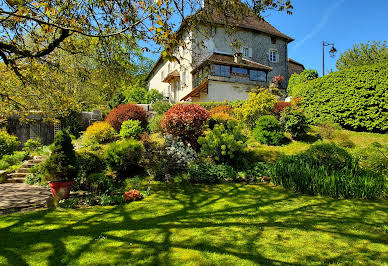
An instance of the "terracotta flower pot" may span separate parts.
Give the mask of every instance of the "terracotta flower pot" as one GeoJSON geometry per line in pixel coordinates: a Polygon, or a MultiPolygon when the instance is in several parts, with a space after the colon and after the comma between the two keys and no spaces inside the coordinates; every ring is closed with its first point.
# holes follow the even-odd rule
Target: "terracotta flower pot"
{"type": "Polygon", "coordinates": [[[68,199],[69,197],[71,185],[72,185],[73,181],[72,180],[70,181],[60,181],[50,182],[49,185],[54,199],[58,198],[58,200],[64,199],[68,199]]]}

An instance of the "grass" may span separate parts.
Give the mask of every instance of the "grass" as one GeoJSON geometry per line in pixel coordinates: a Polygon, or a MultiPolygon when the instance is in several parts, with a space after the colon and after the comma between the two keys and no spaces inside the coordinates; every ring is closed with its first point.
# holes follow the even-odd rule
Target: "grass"
{"type": "Polygon", "coordinates": [[[48,210],[0,217],[0,264],[15,265],[61,265],[65,264],[106,265],[110,264],[127,265],[149,264],[160,265],[247,265],[258,264],[275,265],[300,264],[329,264],[352,265],[362,264],[379,265],[388,264],[388,201],[335,200],[330,198],[305,196],[288,192],[278,187],[259,185],[245,185],[235,184],[211,186],[185,186],[177,187],[172,184],[167,187],[160,187],[142,201],[114,207],[97,207],[74,210],[48,210]]]}

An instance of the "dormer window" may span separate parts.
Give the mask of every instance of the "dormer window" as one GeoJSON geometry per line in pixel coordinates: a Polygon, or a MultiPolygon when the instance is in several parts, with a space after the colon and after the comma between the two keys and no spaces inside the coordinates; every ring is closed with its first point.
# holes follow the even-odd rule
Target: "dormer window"
{"type": "Polygon", "coordinates": [[[279,58],[278,52],[277,50],[271,49],[269,52],[269,61],[273,63],[277,63],[278,61],[278,56],[279,58]]]}

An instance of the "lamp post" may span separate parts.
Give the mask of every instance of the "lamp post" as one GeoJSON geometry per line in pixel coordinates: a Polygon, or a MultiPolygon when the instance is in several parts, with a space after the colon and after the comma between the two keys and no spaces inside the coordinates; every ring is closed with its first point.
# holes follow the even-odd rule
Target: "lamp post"
{"type": "Polygon", "coordinates": [[[323,69],[322,74],[323,74],[322,76],[326,75],[325,74],[325,67],[324,69],[325,62],[325,58],[324,54],[325,46],[329,46],[331,45],[332,47],[329,52],[330,56],[330,57],[334,58],[337,52],[336,48],[334,47],[334,43],[328,43],[324,41],[322,43],[322,55],[323,61],[322,65],[323,69]]]}

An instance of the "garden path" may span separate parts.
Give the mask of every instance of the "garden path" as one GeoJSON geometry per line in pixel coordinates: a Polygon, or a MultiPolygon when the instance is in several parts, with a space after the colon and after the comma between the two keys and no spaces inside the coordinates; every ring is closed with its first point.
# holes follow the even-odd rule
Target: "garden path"
{"type": "Polygon", "coordinates": [[[0,215],[14,212],[21,211],[46,207],[50,204],[51,200],[51,193],[49,187],[34,186],[22,183],[6,184],[0,184],[0,215]]]}

